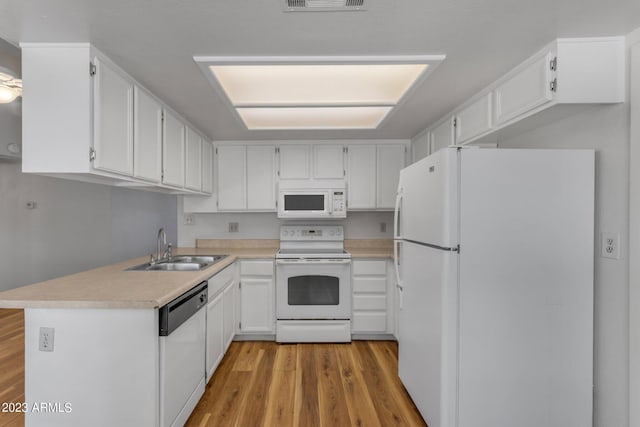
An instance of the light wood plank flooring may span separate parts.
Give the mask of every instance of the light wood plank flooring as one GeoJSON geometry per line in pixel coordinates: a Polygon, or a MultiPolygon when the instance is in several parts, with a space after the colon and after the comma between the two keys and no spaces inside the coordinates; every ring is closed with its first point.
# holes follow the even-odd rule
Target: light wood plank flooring
{"type": "MultiPolygon", "coordinates": [[[[278,427],[409,426],[426,426],[397,376],[397,344],[389,341],[356,341],[350,344],[278,344],[271,342],[234,342],[206,388],[205,393],[188,421],[186,426],[233,426],[242,427],[259,426],[278,427]]],[[[24,402],[24,316],[22,310],[4,310],[0,311],[0,402],[24,402]]],[[[0,413],[0,427],[17,427],[25,425],[22,413],[0,413]]]]}
{"type": "MultiPolygon", "coordinates": [[[[0,404],[7,402],[12,402],[19,403],[24,402],[24,314],[23,310],[12,310],[0,309],[0,404]]],[[[15,427],[24,425],[24,415],[21,413],[2,413],[0,407],[0,427],[10,426],[15,427]]]]}
{"type": "Polygon", "coordinates": [[[248,427],[252,426],[305,427],[324,426],[331,427],[354,426],[426,426],[397,376],[397,344],[389,341],[356,341],[350,344],[278,344],[271,342],[234,342],[207,386],[204,395],[187,422],[187,426],[227,426],[248,427]]]}

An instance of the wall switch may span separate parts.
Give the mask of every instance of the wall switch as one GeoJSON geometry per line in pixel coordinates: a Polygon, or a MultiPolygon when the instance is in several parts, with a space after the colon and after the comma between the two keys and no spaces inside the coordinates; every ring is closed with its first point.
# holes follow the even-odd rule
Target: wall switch
{"type": "Polygon", "coordinates": [[[237,222],[229,222],[229,232],[239,232],[239,223],[237,222]]]}
{"type": "Polygon", "coordinates": [[[30,201],[26,202],[26,208],[29,209],[36,209],[37,207],[37,203],[34,201],[30,201]]]}
{"type": "Polygon", "coordinates": [[[54,348],[54,333],[55,329],[47,327],[40,327],[39,332],[39,351],[53,352],[54,348]]]}
{"type": "Polygon", "coordinates": [[[381,222],[380,225],[380,231],[381,233],[385,233],[387,230],[387,224],[385,222],[381,222]]]}
{"type": "Polygon", "coordinates": [[[183,224],[186,225],[195,225],[195,215],[193,214],[185,214],[183,218],[183,224]]]}
{"type": "Polygon", "coordinates": [[[601,256],[605,258],[618,259],[620,258],[619,237],[619,233],[601,232],[601,256]]]}

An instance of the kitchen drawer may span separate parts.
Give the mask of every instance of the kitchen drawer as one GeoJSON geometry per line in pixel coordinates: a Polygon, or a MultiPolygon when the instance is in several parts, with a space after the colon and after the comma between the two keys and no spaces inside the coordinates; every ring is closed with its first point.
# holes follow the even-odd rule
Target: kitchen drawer
{"type": "Polygon", "coordinates": [[[274,271],[274,265],[272,260],[261,260],[259,261],[241,261],[240,266],[240,275],[243,276],[249,275],[266,276],[273,276],[274,271]]]}
{"type": "Polygon", "coordinates": [[[215,296],[218,293],[226,287],[234,278],[234,264],[231,264],[216,274],[208,280],[208,289],[209,301],[211,301],[215,296]]]}
{"type": "Polygon", "coordinates": [[[382,333],[386,332],[386,323],[387,321],[386,312],[358,312],[354,311],[353,316],[352,329],[352,333],[366,332],[377,333],[382,333]]]}
{"type": "Polygon", "coordinates": [[[380,293],[386,293],[387,283],[386,276],[383,277],[354,277],[352,281],[352,286],[353,292],[367,292],[371,293],[375,292],[380,293]]]}
{"type": "Polygon", "coordinates": [[[386,261],[382,260],[353,260],[352,265],[352,271],[353,275],[386,275],[386,261]]]}
{"type": "Polygon", "coordinates": [[[386,295],[368,294],[364,295],[358,294],[353,296],[353,310],[386,310],[386,295]]]}

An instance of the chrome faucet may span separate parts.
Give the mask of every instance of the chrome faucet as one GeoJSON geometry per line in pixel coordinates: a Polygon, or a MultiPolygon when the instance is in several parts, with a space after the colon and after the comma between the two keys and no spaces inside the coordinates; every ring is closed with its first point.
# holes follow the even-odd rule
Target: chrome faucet
{"type": "Polygon", "coordinates": [[[157,246],[156,261],[160,261],[164,256],[162,252],[163,245],[167,244],[166,234],[164,228],[160,228],[158,232],[157,241],[157,246]]]}
{"type": "Polygon", "coordinates": [[[154,264],[165,260],[171,258],[172,254],[172,247],[171,243],[167,244],[166,232],[165,232],[164,228],[160,228],[158,232],[157,239],[157,251],[155,256],[152,254],[150,258],[150,264],[154,264]],[[166,245],[166,250],[163,251],[163,249],[166,245]]]}

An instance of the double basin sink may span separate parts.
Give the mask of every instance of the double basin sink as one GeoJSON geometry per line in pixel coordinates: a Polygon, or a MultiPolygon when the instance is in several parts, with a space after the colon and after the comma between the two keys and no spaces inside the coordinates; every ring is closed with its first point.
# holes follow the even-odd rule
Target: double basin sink
{"type": "Polygon", "coordinates": [[[176,255],[169,258],[152,264],[147,263],[126,269],[132,271],[198,271],[206,268],[227,257],[229,255],[176,255]]]}

